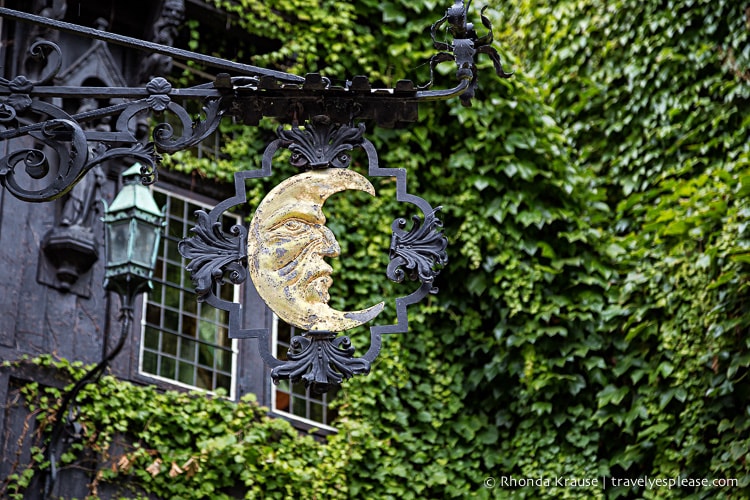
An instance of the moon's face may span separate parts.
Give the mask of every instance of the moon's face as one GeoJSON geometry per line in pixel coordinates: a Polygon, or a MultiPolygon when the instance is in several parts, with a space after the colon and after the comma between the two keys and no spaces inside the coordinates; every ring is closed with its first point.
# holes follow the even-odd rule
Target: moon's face
{"type": "Polygon", "coordinates": [[[322,205],[331,194],[348,189],[362,190],[374,196],[374,188],[364,176],[347,169],[324,169],[310,171],[296,175],[282,182],[269,192],[257,208],[248,233],[248,265],[251,277],[260,296],[280,318],[291,325],[311,331],[342,331],[362,324],[374,318],[383,308],[383,302],[364,310],[348,312],[338,311],[328,306],[332,267],[323,258],[339,256],[340,248],[335,236],[325,225],[326,219],[322,211],[322,205]]]}

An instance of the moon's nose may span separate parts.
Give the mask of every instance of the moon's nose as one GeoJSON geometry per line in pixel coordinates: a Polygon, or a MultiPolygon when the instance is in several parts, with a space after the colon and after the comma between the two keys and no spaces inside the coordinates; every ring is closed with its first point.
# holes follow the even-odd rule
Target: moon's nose
{"type": "Polygon", "coordinates": [[[322,236],[322,241],[320,249],[317,251],[322,255],[332,257],[337,257],[340,253],[340,247],[333,232],[328,228],[324,226],[321,226],[320,229],[322,236]]]}

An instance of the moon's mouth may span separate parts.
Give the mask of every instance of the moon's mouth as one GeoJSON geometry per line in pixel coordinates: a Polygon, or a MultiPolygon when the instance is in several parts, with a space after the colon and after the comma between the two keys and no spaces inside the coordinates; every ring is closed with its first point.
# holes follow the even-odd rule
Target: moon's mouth
{"type": "Polygon", "coordinates": [[[330,271],[324,272],[322,271],[307,281],[306,288],[307,298],[312,302],[319,302],[328,303],[330,296],[328,291],[333,282],[333,280],[330,275],[330,271]]]}

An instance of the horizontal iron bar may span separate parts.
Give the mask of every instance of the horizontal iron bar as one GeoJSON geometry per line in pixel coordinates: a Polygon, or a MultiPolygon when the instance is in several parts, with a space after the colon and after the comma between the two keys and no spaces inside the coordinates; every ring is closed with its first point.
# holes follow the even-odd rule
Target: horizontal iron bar
{"type": "MultiPolygon", "coordinates": [[[[91,87],[69,86],[36,86],[27,94],[32,97],[69,97],[73,98],[78,97],[103,98],[140,98],[152,95],[145,87],[91,87]]],[[[188,88],[186,89],[172,89],[166,94],[171,98],[179,99],[184,98],[209,97],[218,97],[222,95],[218,90],[206,88],[188,88]]],[[[15,93],[6,87],[0,86],[0,96],[15,93]]]]}
{"type": "MultiPolygon", "coordinates": [[[[398,93],[390,89],[372,89],[366,92],[355,92],[341,88],[335,88],[310,91],[303,88],[258,89],[253,87],[238,87],[239,94],[288,96],[292,98],[303,99],[316,99],[324,95],[334,95],[340,98],[346,95],[351,95],[353,100],[359,101],[396,100],[407,102],[434,101],[444,100],[461,95],[469,85],[469,79],[460,81],[456,87],[447,89],[398,93]]],[[[32,97],[68,97],[113,98],[140,98],[152,95],[145,87],[90,87],[68,86],[36,86],[27,94],[32,97]]],[[[222,94],[218,89],[202,87],[181,89],[171,89],[166,95],[173,99],[188,98],[220,97],[222,94]]],[[[0,96],[13,94],[9,88],[0,86],[0,96]]]]}
{"type": "Polygon", "coordinates": [[[185,50],[125,36],[85,27],[62,21],[47,18],[6,8],[0,6],[0,17],[48,27],[59,31],[76,34],[83,36],[100,40],[122,46],[169,56],[180,60],[200,62],[212,67],[235,73],[247,75],[268,75],[281,81],[292,82],[304,82],[304,78],[299,76],[288,73],[230,61],[185,50]]]}

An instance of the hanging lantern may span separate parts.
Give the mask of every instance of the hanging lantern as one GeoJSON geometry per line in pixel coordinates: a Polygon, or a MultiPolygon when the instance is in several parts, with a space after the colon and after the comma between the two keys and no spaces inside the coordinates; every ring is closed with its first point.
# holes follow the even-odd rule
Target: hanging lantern
{"type": "Polygon", "coordinates": [[[104,221],[106,234],[106,262],[104,288],[113,291],[129,299],[151,287],[151,279],[155,265],[164,215],[157,205],[149,189],[140,182],[141,172],[141,165],[137,163],[122,174],[124,185],[109,207],[105,207],[104,221]]]}

